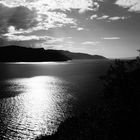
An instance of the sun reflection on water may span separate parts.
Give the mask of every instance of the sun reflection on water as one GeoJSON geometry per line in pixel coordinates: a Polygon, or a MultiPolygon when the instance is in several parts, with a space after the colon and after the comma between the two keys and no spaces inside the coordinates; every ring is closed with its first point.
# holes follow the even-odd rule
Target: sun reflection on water
{"type": "Polygon", "coordinates": [[[37,76],[37,77],[18,79],[16,79],[8,81],[12,85],[10,86],[14,85],[14,88],[10,88],[13,90],[21,93],[17,96],[5,99],[3,99],[6,105],[5,109],[9,111],[7,111],[3,110],[7,113],[6,116],[8,121],[7,124],[9,131],[6,135],[10,135],[16,140],[16,138],[14,137],[20,136],[22,140],[30,138],[34,139],[37,136],[41,134],[52,134],[57,128],[60,122],[64,120],[66,116],[65,115],[67,110],[67,106],[68,106],[67,102],[71,97],[69,93],[68,92],[66,81],[65,82],[61,79],[55,77],[47,76],[37,76]],[[15,131],[14,135],[13,136],[13,131],[15,131]]]}

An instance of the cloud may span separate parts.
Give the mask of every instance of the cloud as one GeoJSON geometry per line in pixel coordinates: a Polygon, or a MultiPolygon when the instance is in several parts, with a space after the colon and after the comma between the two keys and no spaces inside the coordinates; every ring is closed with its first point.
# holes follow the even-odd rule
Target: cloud
{"type": "Polygon", "coordinates": [[[90,16],[91,21],[92,20],[97,18],[98,17],[97,14],[93,14],[95,15],[90,16]]]}
{"type": "Polygon", "coordinates": [[[78,27],[77,30],[80,31],[84,30],[84,28],[80,27],[78,27]]]}
{"type": "Polygon", "coordinates": [[[105,37],[101,39],[105,40],[117,40],[121,38],[119,37],[105,37]]]}
{"type": "Polygon", "coordinates": [[[0,5],[0,20],[1,18],[0,23],[0,35],[4,34],[8,32],[8,28],[11,26],[12,26],[17,30],[23,29],[21,30],[27,30],[33,28],[35,25],[36,27],[37,22],[35,18],[36,18],[36,13],[34,11],[30,10],[27,8],[22,6],[18,7],[14,7],[10,8],[5,6],[1,4],[0,5]]]}
{"type": "Polygon", "coordinates": [[[20,35],[14,35],[10,34],[12,35],[8,34],[10,35],[5,36],[7,35],[3,35],[7,38],[8,41],[27,41],[31,40],[42,41],[40,40],[44,41],[48,39],[48,37],[46,36],[38,36],[32,35],[28,36],[20,35]]]}
{"type": "Polygon", "coordinates": [[[58,9],[63,10],[69,10],[73,9],[84,10],[89,10],[91,9],[93,5],[93,1],[91,0],[77,0],[79,1],[75,0],[1,0],[0,3],[1,3],[10,7],[22,6],[20,5],[27,7],[31,9],[33,8],[37,9],[40,13],[43,13],[49,10],[54,10],[58,9]]]}
{"type": "Polygon", "coordinates": [[[140,11],[140,0],[116,0],[116,4],[125,8],[129,8],[129,11],[133,11],[138,12],[140,11]]]}
{"type": "Polygon", "coordinates": [[[83,44],[81,45],[96,45],[100,43],[101,42],[95,41],[96,42],[90,41],[86,41],[81,43],[83,44]]]}
{"type": "Polygon", "coordinates": [[[7,33],[3,34],[3,38],[4,36],[6,40],[7,39],[9,41],[13,41],[11,40],[16,41],[23,41],[28,40],[26,41],[33,40],[39,40],[44,39],[42,40],[46,39],[41,37],[41,39],[39,36],[31,35],[30,36],[22,35],[20,34],[23,33],[23,30],[18,30],[14,27],[16,26],[9,26],[7,30],[7,33]]]}
{"type": "Polygon", "coordinates": [[[60,28],[68,25],[73,26],[75,26],[78,31],[83,30],[83,28],[78,27],[77,23],[77,19],[69,17],[68,16],[66,12],[66,11],[77,10],[81,13],[82,13],[89,10],[95,10],[95,6],[97,9],[98,5],[97,3],[92,1],[92,0],[45,0],[0,0],[0,19],[1,17],[0,26],[0,35],[5,35],[6,37],[8,33],[13,37],[10,37],[14,39],[17,38],[16,34],[20,34],[31,33],[34,31],[44,30],[48,30],[54,28],[60,28]],[[11,34],[10,30],[11,26],[12,27],[16,28],[14,29],[13,30],[11,34]]]}
{"type": "Polygon", "coordinates": [[[125,17],[127,16],[112,16],[112,17],[108,15],[99,16],[97,15],[93,15],[89,18],[92,20],[95,19],[99,20],[103,20],[107,19],[108,21],[112,21],[123,20],[127,19],[131,16],[125,17]]]}
{"type": "Polygon", "coordinates": [[[98,20],[102,19],[106,19],[110,16],[106,15],[104,15],[102,16],[97,18],[98,20]]]}
{"type": "MultiPolygon", "coordinates": [[[[6,41],[10,43],[14,43],[13,42],[17,44],[21,44],[25,45],[27,44],[32,45],[36,47],[38,44],[38,47],[41,46],[43,47],[43,44],[54,45],[61,44],[64,40],[64,39],[62,36],[61,38],[49,36],[47,35],[41,35],[21,34],[23,32],[19,30],[19,31],[15,29],[15,27],[14,26],[10,26],[8,29],[8,33],[6,33],[3,35],[3,39],[2,37],[1,40],[0,44],[2,44],[2,40],[5,44],[6,42],[6,41]],[[23,43],[24,41],[25,43],[25,44],[23,43]]],[[[70,39],[69,37],[68,39],[70,39]]]]}
{"type": "MultiPolygon", "coordinates": [[[[126,7],[120,6],[121,5],[117,4],[118,0],[98,0],[98,4],[100,5],[98,10],[94,12],[94,15],[93,12],[90,18],[93,19],[91,20],[96,19],[106,21],[114,19],[113,20],[117,19],[115,20],[124,20],[130,17],[132,17],[130,16],[134,14],[128,10],[130,10],[130,7],[126,7]]],[[[119,0],[122,1],[124,0],[119,0]]]]}
{"type": "MultiPolygon", "coordinates": [[[[70,11],[74,9],[77,10],[79,10],[80,13],[84,13],[83,12],[88,10],[92,10],[93,4],[94,4],[92,0],[56,0],[20,0],[1,0],[0,3],[6,6],[11,8],[12,7],[22,7],[20,6],[26,7],[31,10],[35,9],[34,10],[37,14],[36,20],[40,23],[38,29],[42,28],[41,27],[46,29],[51,28],[58,27],[56,26],[61,27],[62,25],[69,24],[75,24],[75,21],[72,19],[67,17],[67,15],[63,12],[68,11],[70,11]],[[55,10],[59,10],[59,13],[58,11],[56,12],[55,10]],[[59,22],[59,25],[58,23],[56,22],[59,22]],[[56,24],[57,23],[57,26],[56,24]]],[[[16,18],[15,15],[14,17],[16,18]]],[[[13,21],[15,21],[14,19],[13,21]]]]}
{"type": "Polygon", "coordinates": [[[34,29],[35,30],[47,30],[51,28],[55,28],[60,27],[67,25],[72,25],[70,24],[75,25],[76,25],[76,20],[72,18],[68,18],[66,14],[65,13],[52,11],[50,12],[49,10],[46,14],[38,15],[40,16],[36,19],[40,22],[39,23],[34,29]]]}
{"type": "Polygon", "coordinates": [[[33,10],[29,10],[28,8],[22,6],[14,8],[14,10],[13,14],[9,17],[8,22],[9,25],[17,27],[15,28],[17,29],[28,29],[33,27],[37,24],[37,20],[34,18],[36,18],[36,14],[33,10]]]}
{"type": "Polygon", "coordinates": [[[122,17],[117,16],[115,17],[110,17],[109,20],[113,21],[120,20],[124,20],[129,18],[130,17],[126,17],[122,16],[122,17]]]}
{"type": "Polygon", "coordinates": [[[44,43],[40,43],[40,46],[46,49],[64,49],[65,51],[65,49],[70,47],[73,48],[74,42],[72,41],[66,40],[70,38],[52,38],[51,40],[43,42],[44,43]]]}
{"type": "Polygon", "coordinates": [[[90,18],[91,20],[95,19],[99,20],[108,19],[109,17],[109,15],[105,15],[99,16],[96,14],[94,16],[93,14],[90,18]]]}
{"type": "Polygon", "coordinates": [[[13,26],[17,29],[23,29],[27,30],[27,29],[31,28],[36,25],[37,22],[35,18],[36,16],[35,12],[32,11],[25,7],[22,7],[24,6],[10,8],[5,6],[1,4],[0,5],[0,19],[1,17],[0,22],[0,35],[6,33],[8,29],[9,26],[13,26]]]}
{"type": "MultiPolygon", "coordinates": [[[[76,24],[75,20],[71,18],[68,18],[66,14],[61,12],[49,11],[45,14],[46,13],[40,14],[36,12],[38,11],[34,10],[31,10],[26,7],[21,6],[19,7],[11,8],[3,6],[2,5],[3,9],[0,12],[1,12],[0,17],[2,17],[0,23],[1,21],[0,25],[5,25],[5,31],[6,33],[6,28],[10,27],[8,26],[13,26],[19,31],[23,33],[26,32],[31,32],[37,30],[47,30],[50,28],[62,27],[63,26],[67,24],[76,24]],[[4,15],[6,16],[3,16],[4,15]]],[[[1,29],[2,27],[2,26],[0,27],[1,29]]]]}

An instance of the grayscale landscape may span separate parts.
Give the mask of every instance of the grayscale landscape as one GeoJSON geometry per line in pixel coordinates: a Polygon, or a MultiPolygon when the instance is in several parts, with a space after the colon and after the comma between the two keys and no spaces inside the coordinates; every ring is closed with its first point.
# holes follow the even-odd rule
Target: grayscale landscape
{"type": "Polygon", "coordinates": [[[140,0],[0,0],[0,140],[122,140],[139,140],[140,136],[139,132],[140,114],[140,39],[140,0]]]}

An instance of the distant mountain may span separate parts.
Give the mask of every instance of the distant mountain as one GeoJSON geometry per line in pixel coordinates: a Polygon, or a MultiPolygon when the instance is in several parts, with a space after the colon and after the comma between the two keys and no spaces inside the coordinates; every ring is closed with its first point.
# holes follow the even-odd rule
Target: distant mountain
{"type": "Polygon", "coordinates": [[[12,45],[10,46],[0,47],[0,62],[37,62],[54,61],[64,61],[71,60],[71,59],[64,55],[59,51],[55,50],[45,50],[42,48],[38,48],[32,49],[34,48],[29,48],[21,47],[12,45]]]}
{"type": "Polygon", "coordinates": [[[42,48],[29,48],[17,46],[11,45],[9,46],[0,47],[0,62],[37,62],[54,61],[65,61],[75,59],[105,59],[105,57],[97,55],[92,55],[81,53],[73,53],[68,51],[60,50],[46,50],[42,48]]]}
{"type": "Polygon", "coordinates": [[[68,57],[72,59],[107,59],[105,57],[98,55],[93,55],[82,53],[75,53],[67,51],[60,50],[61,53],[68,57]]]}

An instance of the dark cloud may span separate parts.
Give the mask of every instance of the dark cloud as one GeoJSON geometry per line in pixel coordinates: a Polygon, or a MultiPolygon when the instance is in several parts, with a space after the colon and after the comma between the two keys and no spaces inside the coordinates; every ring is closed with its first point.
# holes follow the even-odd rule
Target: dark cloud
{"type": "Polygon", "coordinates": [[[99,4],[100,6],[97,12],[97,14],[101,14],[108,15],[112,17],[113,16],[122,16],[130,14],[128,13],[128,9],[130,8],[123,8],[115,4],[111,1],[112,2],[107,1],[109,2],[100,2],[99,4]]]}
{"type": "Polygon", "coordinates": [[[107,2],[108,3],[104,2],[102,2],[101,1],[100,6],[99,10],[95,13],[98,15],[108,15],[110,17],[123,17],[121,16],[127,17],[129,17],[123,20],[121,20],[108,22],[101,20],[103,21],[99,20],[95,22],[98,22],[103,27],[109,30],[113,30],[118,31],[118,30],[122,31],[120,32],[125,31],[130,34],[130,32],[139,32],[140,30],[140,13],[138,13],[127,11],[130,9],[128,8],[124,8],[119,6],[115,4],[110,2],[111,3],[107,2]]]}
{"type": "Polygon", "coordinates": [[[108,18],[101,20],[97,18],[92,21],[88,21],[92,24],[95,24],[99,26],[100,28],[104,28],[104,29],[109,31],[107,32],[112,32],[113,34],[119,32],[119,35],[123,33],[123,31],[127,34],[129,35],[133,33],[137,34],[135,35],[140,35],[140,13],[137,13],[133,11],[129,11],[130,7],[121,7],[116,4],[115,5],[116,0],[104,0],[102,1],[98,1],[99,5],[100,5],[98,10],[96,11],[90,11],[86,13],[89,18],[93,15],[97,15],[97,17],[102,17],[103,15],[107,15],[109,17],[124,17],[124,19],[116,20],[108,22],[109,20],[108,18]]]}
{"type": "Polygon", "coordinates": [[[37,23],[36,18],[35,20],[36,15],[35,11],[31,11],[31,10],[27,8],[22,6],[18,7],[10,8],[5,6],[1,4],[0,7],[0,35],[6,33],[9,26],[13,26],[17,29],[28,29],[36,25],[37,23]]]}
{"type": "Polygon", "coordinates": [[[16,29],[27,29],[32,27],[36,25],[37,21],[35,19],[36,16],[35,11],[32,11],[25,7],[24,7],[21,6],[16,8],[15,7],[14,12],[10,18],[9,17],[8,24],[16,27],[16,29]]]}
{"type": "Polygon", "coordinates": [[[8,8],[2,5],[0,5],[0,35],[6,32],[7,30],[8,22],[7,22],[12,13],[13,13],[12,8],[8,8]]]}
{"type": "Polygon", "coordinates": [[[121,7],[116,4],[115,5],[116,0],[104,0],[102,1],[96,0],[99,5],[99,6],[98,10],[94,11],[87,11],[86,14],[88,16],[92,16],[90,15],[97,14],[99,16],[105,15],[109,15],[110,17],[115,16],[125,16],[130,15],[131,12],[129,12],[129,8],[131,7],[123,8],[125,7],[121,7]]]}

